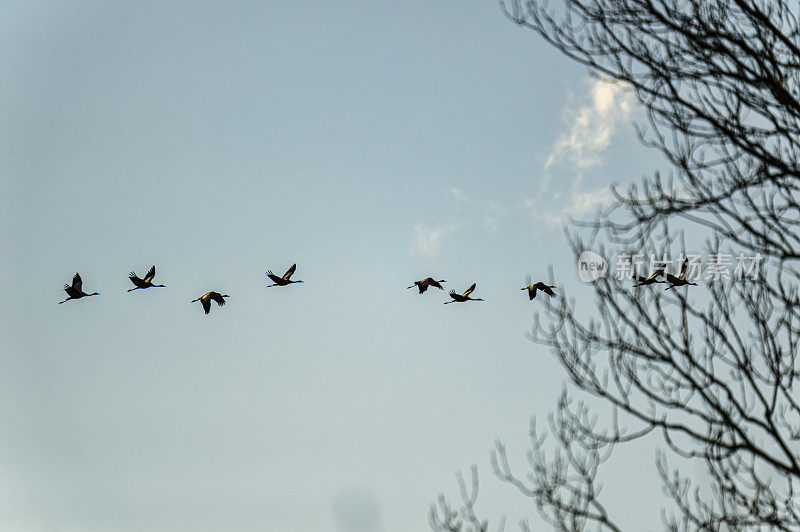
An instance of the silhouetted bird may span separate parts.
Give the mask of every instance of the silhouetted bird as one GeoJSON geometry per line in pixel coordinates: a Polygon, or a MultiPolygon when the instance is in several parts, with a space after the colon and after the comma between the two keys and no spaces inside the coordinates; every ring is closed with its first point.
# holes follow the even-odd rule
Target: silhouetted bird
{"type": "Polygon", "coordinates": [[[552,289],[556,287],[555,285],[547,285],[543,282],[539,281],[528,286],[522,288],[521,290],[527,290],[530,301],[536,297],[537,290],[541,291],[553,297],[556,295],[552,289]]]}
{"type": "Polygon", "coordinates": [[[470,298],[469,295],[474,291],[476,287],[476,283],[473,283],[466,291],[461,294],[456,293],[455,290],[451,290],[449,294],[453,301],[448,301],[443,304],[447,304],[456,302],[477,301],[484,301],[480,298],[470,298]]]}
{"type": "Polygon", "coordinates": [[[294,283],[302,283],[302,280],[292,280],[290,279],[292,275],[295,272],[297,264],[293,264],[285,273],[282,277],[279,277],[270,270],[265,273],[273,282],[273,284],[267,286],[269,287],[276,286],[283,286],[294,283]]]}
{"type": "Polygon", "coordinates": [[[64,291],[70,296],[64,300],[59,302],[60,304],[73,299],[77,299],[81,298],[100,294],[96,292],[89,294],[83,292],[82,287],[82,280],[78,272],[73,278],[72,285],[64,284],[64,291]]]}
{"type": "Polygon", "coordinates": [[[154,264],[147,273],[143,279],[138,277],[133,271],[129,273],[129,278],[136,287],[126,290],[129,292],[138,289],[145,289],[151,287],[165,287],[165,285],[153,284],[152,281],[155,275],[155,266],[154,264]]]}
{"type": "Polygon", "coordinates": [[[667,280],[671,285],[664,290],[668,290],[677,287],[687,285],[692,285],[697,286],[697,283],[693,283],[686,280],[685,278],[688,268],[688,258],[685,258],[682,264],[681,270],[679,276],[677,277],[666,272],[666,275],[667,280]]]}
{"type": "Polygon", "coordinates": [[[226,302],[224,298],[231,297],[228,295],[222,295],[217,292],[211,291],[198,298],[190,302],[200,301],[206,314],[209,314],[211,306],[211,300],[215,301],[219,306],[224,306],[226,302]]]}
{"type": "Polygon", "coordinates": [[[648,285],[656,283],[665,283],[668,281],[658,281],[656,277],[664,275],[664,269],[659,269],[654,272],[650,277],[646,277],[636,274],[635,273],[634,278],[638,283],[633,285],[633,287],[636,287],[644,285],[648,285]]]}
{"type": "Polygon", "coordinates": [[[407,289],[414,288],[414,286],[417,286],[421,295],[426,291],[429,286],[434,286],[440,289],[444,290],[440,283],[446,282],[445,280],[441,280],[437,281],[430,277],[417,281],[415,281],[413,285],[407,287],[407,289]]]}

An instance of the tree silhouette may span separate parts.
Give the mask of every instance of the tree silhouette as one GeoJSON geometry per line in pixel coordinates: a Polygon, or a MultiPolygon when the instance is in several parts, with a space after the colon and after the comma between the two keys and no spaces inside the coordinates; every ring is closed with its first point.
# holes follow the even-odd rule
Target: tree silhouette
{"type": "MultiPolygon", "coordinates": [[[[635,95],[645,115],[636,128],[642,142],[667,157],[669,173],[655,173],[626,188],[612,188],[614,203],[590,222],[572,224],[567,233],[574,255],[594,246],[624,254],[675,254],[686,250],[685,235],[703,240],[706,253],[764,260],[759,275],[702,280],[701,286],[664,291],[662,285],[636,288],[610,275],[592,284],[596,302],[589,315],[577,314],[575,303],[563,294],[545,305],[532,330],[530,338],[551,348],[577,391],[610,407],[611,414],[602,419],[566,390],[549,418],[548,430],[540,432],[532,421],[528,474],[520,476],[511,470],[503,444],[498,443],[490,458],[496,474],[535,502],[542,516],[560,530],[621,530],[600,494],[601,467],[616,447],[645,438],[658,442],[660,450],[655,465],[664,487],[663,522],[668,530],[800,530],[800,424],[800,397],[793,384],[800,371],[797,362],[800,322],[797,260],[800,256],[800,28],[797,3],[778,0],[564,0],[555,7],[543,0],[500,2],[504,14],[517,25],[533,31],[574,61],[585,64],[593,75],[622,84],[635,95]],[[694,485],[683,468],[689,463],[702,464],[707,472],[708,489],[694,485]]],[[[483,530],[490,525],[473,515],[478,483],[475,476],[472,492],[464,490],[465,506],[445,522],[446,500],[430,509],[433,530],[483,530]]]]}

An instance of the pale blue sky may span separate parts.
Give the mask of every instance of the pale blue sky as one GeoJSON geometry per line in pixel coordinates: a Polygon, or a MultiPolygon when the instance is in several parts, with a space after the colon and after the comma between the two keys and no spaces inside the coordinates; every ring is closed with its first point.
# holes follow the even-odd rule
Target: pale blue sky
{"type": "MultiPolygon", "coordinates": [[[[504,439],[522,467],[529,415],[545,416],[557,400],[565,376],[547,350],[525,339],[537,306],[520,291],[527,273],[542,278],[553,263],[557,285],[585,295],[560,227],[567,214],[587,214],[608,183],[634,181],[654,158],[640,149],[627,123],[634,112],[624,94],[596,86],[586,72],[504,18],[495,2],[316,2],[223,4],[196,2],[82,3],[9,1],[0,5],[0,169],[1,271],[7,283],[0,322],[0,521],[15,530],[203,529],[348,530],[348,514],[376,515],[378,531],[426,530],[428,505],[441,490],[455,497],[454,471],[478,463],[482,477],[481,509],[492,519],[508,512],[509,525],[536,514],[532,504],[492,477],[487,455],[496,437],[504,439]],[[475,280],[484,303],[442,306],[447,293],[432,289],[422,297],[404,287],[427,274],[448,280],[447,289],[463,290],[475,280]],[[164,288],[126,293],[130,269],[142,274],[154,263],[164,288]],[[76,270],[97,297],[56,305],[76,270]],[[282,272],[295,261],[302,285],[266,289],[265,270],[282,272]],[[210,289],[230,294],[229,304],[206,317],[194,299],[210,289]]],[[[643,477],[610,489],[609,498],[624,507],[656,487],[643,477]]],[[[652,468],[653,454],[625,456],[622,466],[652,468]]],[[[636,525],[653,524],[659,514],[637,510],[626,516],[636,525]]]]}

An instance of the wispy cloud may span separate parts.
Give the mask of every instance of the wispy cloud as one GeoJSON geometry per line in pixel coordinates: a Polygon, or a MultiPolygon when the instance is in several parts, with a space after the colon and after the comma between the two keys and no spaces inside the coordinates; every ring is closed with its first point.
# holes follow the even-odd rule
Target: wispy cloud
{"type": "Polygon", "coordinates": [[[567,119],[569,126],[556,142],[545,163],[546,173],[557,162],[565,160],[581,170],[587,169],[600,164],[602,152],[607,149],[614,134],[620,125],[628,122],[632,108],[632,95],[620,84],[598,79],[592,83],[589,103],[580,107],[576,110],[567,112],[567,119]]]}
{"type": "Polygon", "coordinates": [[[468,195],[463,189],[452,187],[443,191],[449,200],[448,205],[449,209],[447,217],[451,222],[437,225],[430,225],[419,223],[413,228],[413,244],[411,250],[417,253],[430,256],[437,254],[444,240],[457,231],[482,229],[489,233],[495,233],[500,231],[506,221],[516,213],[525,212],[521,205],[510,206],[505,202],[492,199],[486,199],[477,194],[473,196],[468,195]]]}
{"type": "Polygon", "coordinates": [[[570,108],[565,111],[566,126],[553,145],[543,167],[544,174],[539,185],[538,195],[526,202],[535,220],[544,222],[550,227],[562,225],[571,217],[579,217],[602,205],[610,202],[611,194],[606,186],[587,191],[583,181],[586,173],[603,162],[603,156],[615,136],[623,126],[629,124],[633,110],[633,96],[622,84],[598,79],[591,83],[586,103],[575,108],[570,108]],[[552,177],[558,175],[558,180],[552,177]]]}
{"type": "Polygon", "coordinates": [[[470,202],[466,194],[463,190],[456,188],[450,188],[448,192],[454,198],[465,204],[469,204],[470,202]]]}
{"type": "Polygon", "coordinates": [[[500,227],[501,222],[507,218],[512,214],[512,209],[502,202],[492,200],[494,201],[489,201],[484,210],[484,224],[487,229],[492,232],[496,232],[500,227]]]}
{"type": "MultiPolygon", "coordinates": [[[[609,187],[602,187],[594,190],[582,192],[573,192],[565,205],[559,209],[541,210],[534,210],[533,215],[534,219],[543,221],[548,227],[553,228],[559,227],[565,223],[569,217],[580,217],[588,213],[594,209],[599,208],[610,203],[612,196],[609,187]]],[[[534,207],[535,203],[529,200],[526,204],[530,207],[534,207]]]]}
{"type": "Polygon", "coordinates": [[[444,238],[457,230],[457,226],[453,224],[448,224],[440,225],[430,228],[419,223],[414,229],[414,250],[422,254],[429,255],[435,255],[438,251],[444,238]]]}
{"type": "Polygon", "coordinates": [[[611,190],[607,187],[603,187],[598,189],[581,193],[573,193],[570,206],[570,212],[576,215],[582,215],[597,207],[607,204],[611,201],[612,197],[611,190]]]}

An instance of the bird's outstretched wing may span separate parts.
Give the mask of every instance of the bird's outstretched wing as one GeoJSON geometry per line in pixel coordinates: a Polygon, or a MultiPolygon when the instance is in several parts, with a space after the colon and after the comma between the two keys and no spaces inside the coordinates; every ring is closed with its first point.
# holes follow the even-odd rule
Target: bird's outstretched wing
{"type": "Polygon", "coordinates": [[[547,285],[542,282],[536,284],[540,285],[538,287],[538,290],[539,289],[550,296],[551,297],[555,297],[556,294],[554,292],[551,288],[551,287],[547,285]]]}
{"type": "Polygon", "coordinates": [[[208,298],[201,298],[200,301],[203,307],[205,314],[209,314],[211,306],[211,300],[208,298]]]}
{"type": "Polygon", "coordinates": [[[267,270],[266,274],[273,282],[277,283],[283,280],[282,278],[275,275],[271,270],[267,270]]]}
{"type": "Polygon", "coordinates": [[[73,286],[67,285],[65,283],[64,290],[68,295],[69,297],[74,298],[80,295],[81,291],[80,290],[76,290],[73,286]]]}
{"type": "Polygon", "coordinates": [[[73,276],[72,286],[75,290],[79,292],[82,291],[82,280],[79,273],[76,273],[74,277],[73,276]]]}
{"type": "Polygon", "coordinates": [[[147,283],[150,283],[153,279],[155,275],[155,265],[153,265],[150,269],[145,276],[143,280],[147,283]]]}
{"type": "Polygon", "coordinates": [[[209,296],[212,299],[220,306],[224,306],[226,302],[225,301],[221,294],[215,292],[211,292],[209,296]]]}
{"type": "Polygon", "coordinates": [[[283,276],[284,281],[285,280],[289,280],[292,275],[295,272],[297,264],[295,263],[287,270],[283,276]]]}
{"type": "Polygon", "coordinates": [[[475,289],[476,287],[476,283],[473,283],[462,295],[465,297],[470,295],[475,289]]]}
{"type": "Polygon", "coordinates": [[[648,280],[650,280],[642,275],[634,274],[634,279],[638,282],[644,282],[648,280]]]}
{"type": "Polygon", "coordinates": [[[446,282],[445,280],[441,280],[437,281],[438,280],[431,279],[430,283],[428,283],[432,286],[438,287],[439,289],[444,290],[444,286],[443,288],[440,283],[446,282]]]}
{"type": "Polygon", "coordinates": [[[684,279],[688,269],[688,262],[689,264],[688,258],[685,258],[682,264],[680,272],[679,278],[683,280],[684,279]]]}
{"type": "Polygon", "coordinates": [[[666,273],[666,278],[669,283],[674,284],[681,282],[681,278],[675,276],[669,273],[666,273]]]}

